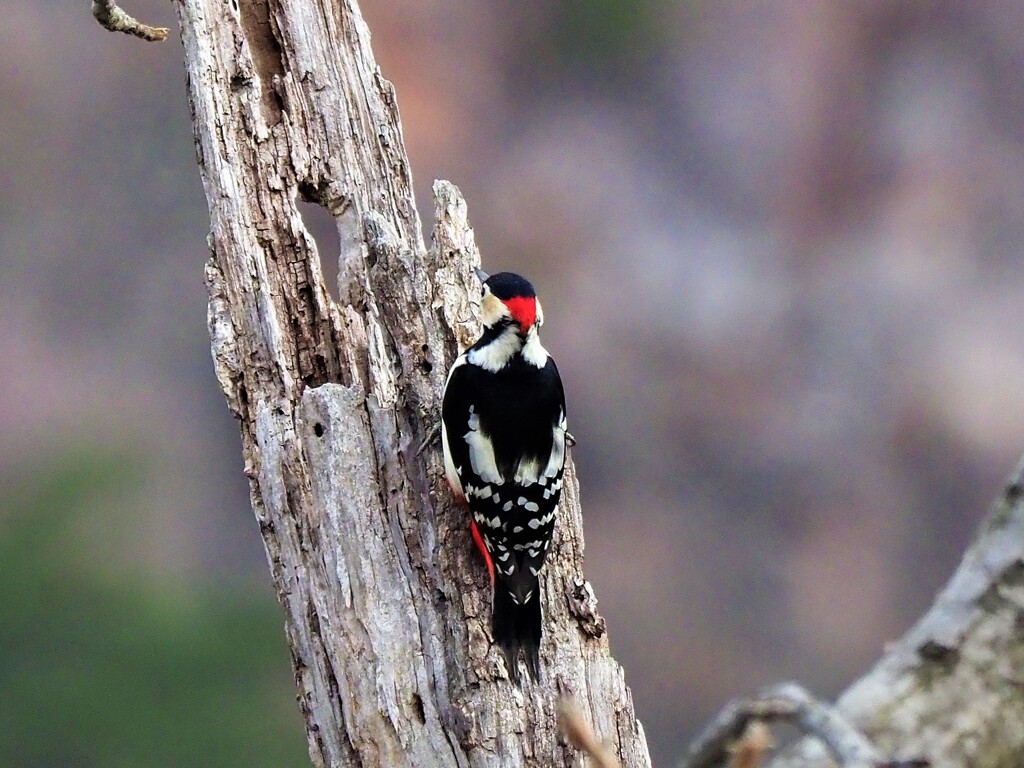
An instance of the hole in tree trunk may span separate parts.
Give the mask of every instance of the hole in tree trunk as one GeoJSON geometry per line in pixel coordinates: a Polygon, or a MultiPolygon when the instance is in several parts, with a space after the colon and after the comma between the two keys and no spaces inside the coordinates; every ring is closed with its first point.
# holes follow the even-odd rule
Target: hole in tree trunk
{"type": "Polygon", "coordinates": [[[305,189],[296,202],[297,207],[307,231],[315,241],[321,269],[326,287],[333,300],[338,301],[338,279],[340,248],[340,242],[336,219],[321,204],[305,199],[305,189]]]}

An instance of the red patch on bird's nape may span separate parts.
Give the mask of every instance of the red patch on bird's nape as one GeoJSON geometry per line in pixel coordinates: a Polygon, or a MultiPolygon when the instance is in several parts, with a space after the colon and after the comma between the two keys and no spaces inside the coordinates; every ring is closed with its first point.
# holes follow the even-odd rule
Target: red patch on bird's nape
{"type": "Polygon", "coordinates": [[[536,300],[532,297],[514,297],[504,301],[510,312],[514,320],[520,325],[521,330],[524,334],[536,323],[536,300]]]}
{"type": "Polygon", "coordinates": [[[493,586],[495,580],[494,567],[493,561],[475,521],[471,521],[471,529],[473,540],[484,558],[489,574],[492,585],[493,586]]]}

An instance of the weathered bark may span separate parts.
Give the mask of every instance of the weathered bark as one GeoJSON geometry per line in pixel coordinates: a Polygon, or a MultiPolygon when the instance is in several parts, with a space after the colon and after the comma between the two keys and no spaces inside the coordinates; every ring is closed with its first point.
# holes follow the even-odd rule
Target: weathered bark
{"type": "Polygon", "coordinates": [[[645,740],[620,668],[611,657],[592,591],[582,576],[583,540],[576,478],[570,461],[556,536],[542,582],[546,627],[541,652],[544,680],[511,686],[498,651],[489,644],[489,590],[484,569],[471,550],[467,517],[446,488],[438,445],[416,451],[439,416],[439,400],[448,366],[476,329],[471,297],[480,293],[471,268],[480,263],[463,200],[451,184],[436,183],[434,248],[424,248],[393,90],[374,64],[367,29],[353,0],[182,0],[178,4],[201,173],[210,209],[209,322],[217,377],[241,427],[246,472],[286,624],[313,763],[334,766],[557,766],[578,764],[578,754],[557,736],[555,707],[561,693],[573,697],[600,737],[610,741],[626,767],[649,765],[645,740]],[[337,218],[342,246],[337,304],[326,291],[316,248],[296,207],[300,198],[322,205],[337,218]]]}

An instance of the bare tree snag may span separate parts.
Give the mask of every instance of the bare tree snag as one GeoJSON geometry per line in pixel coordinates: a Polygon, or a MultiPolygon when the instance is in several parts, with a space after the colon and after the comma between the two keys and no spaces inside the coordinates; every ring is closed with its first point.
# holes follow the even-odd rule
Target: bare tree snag
{"type": "Polygon", "coordinates": [[[328,766],[578,766],[582,756],[557,734],[556,703],[568,695],[625,766],[649,766],[646,744],[621,669],[611,657],[592,589],[582,575],[583,541],[576,474],[568,463],[559,525],[542,581],[547,626],[541,651],[544,680],[510,685],[500,653],[489,644],[489,584],[469,541],[467,512],[456,504],[446,486],[438,445],[417,450],[439,417],[439,400],[449,364],[477,330],[473,300],[480,290],[471,269],[480,263],[463,200],[455,186],[439,181],[434,188],[436,219],[432,249],[424,247],[392,84],[382,78],[369,47],[369,33],[353,0],[179,0],[178,6],[201,173],[210,209],[209,322],[216,376],[241,427],[246,473],[286,624],[313,763],[328,766]],[[325,288],[317,249],[296,208],[300,199],[321,204],[337,219],[342,245],[337,304],[325,288]]]}

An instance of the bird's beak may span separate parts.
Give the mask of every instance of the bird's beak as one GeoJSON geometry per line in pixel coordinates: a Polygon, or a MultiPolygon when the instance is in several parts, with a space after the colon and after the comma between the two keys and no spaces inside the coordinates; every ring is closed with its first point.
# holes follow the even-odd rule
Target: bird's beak
{"type": "Polygon", "coordinates": [[[475,268],[474,270],[478,278],[480,279],[481,283],[485,282],[490,276],[480,268],[475,268]]]}

